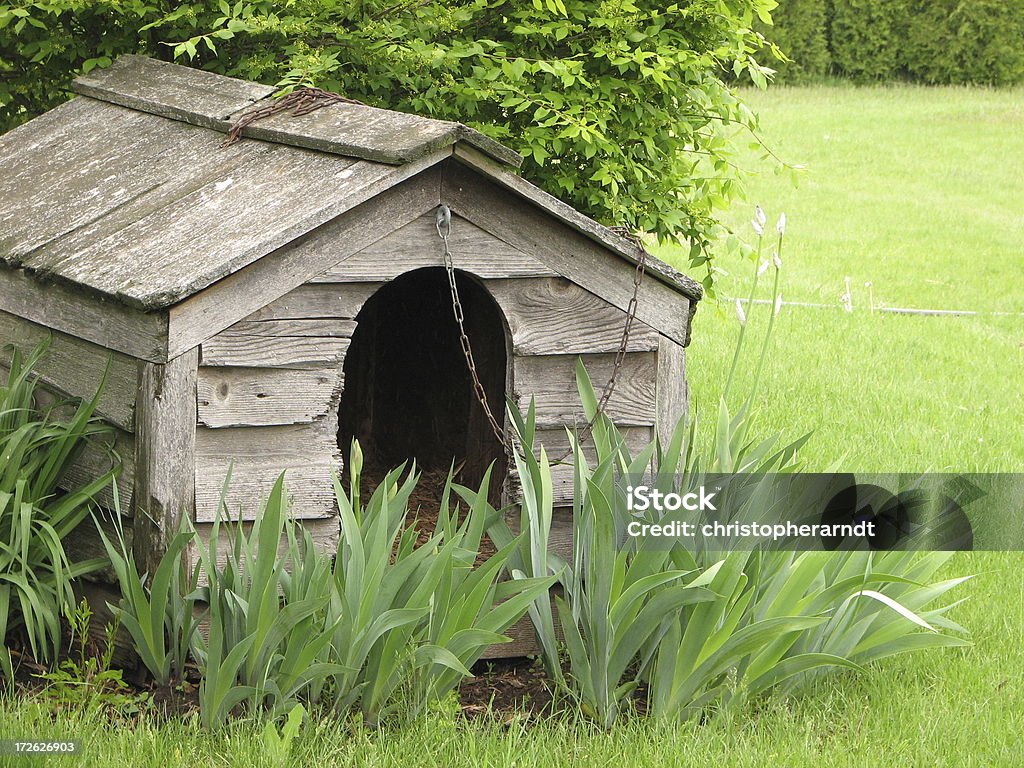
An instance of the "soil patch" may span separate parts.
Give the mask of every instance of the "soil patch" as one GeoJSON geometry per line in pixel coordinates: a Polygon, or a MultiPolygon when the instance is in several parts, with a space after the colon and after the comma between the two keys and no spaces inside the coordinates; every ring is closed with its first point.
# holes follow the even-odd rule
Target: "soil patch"
{"type": "MultiPolygon", "coordinates": [[[[417,532],[417,544],[421,545],[427,542],[433,534],[437,523],[448,472],[439,470],[422,470],[420,478],[410,497],[406,521],[407,528],[414,528],[417,532]]],[[[387,473],[387,468],[374,462],[367,462],[360,477],[360,498],[364,505],[368,503],[373,493],[383,480],[387,473]]],[[[496,548],[491,540],[485,535],[481,540],[479,553],[476,560],[478,566],[495,554],[496,548]]],[[[460,509],[464,511],[465,505],[455,498],[450,498],[450,505],[459,504],[460,509]]],[[[455,482],[459,482],[458,474],[455,482]]]]}

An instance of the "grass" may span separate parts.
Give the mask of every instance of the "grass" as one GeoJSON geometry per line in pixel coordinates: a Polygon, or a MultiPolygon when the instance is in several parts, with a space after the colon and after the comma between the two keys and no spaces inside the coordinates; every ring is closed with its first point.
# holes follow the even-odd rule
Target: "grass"
{"type": "MultiPolygon", "coordinates": [[[[752,161],[747,165],[763,171],[748,187],[749,203],[737,206],[730,218],[737,231],[754,238],[748,224],[755,201],[767,210],[771,232],[779,211],[789,214],[782,288],[786,301],[826,303],[834,308],[785,307],[776,324],[758,411],[761,430],[794,436],[815,430],[812,449],[806,452],[807,470],[822,470],[837,462],[852,471],[1022,471],[1024,457],[1024,249],[1024,90],[930,89],[911,87],[860,89],[839,86],[746,94],[762,119],[766,139],[787,162],[806,165],[797,187],[752,161]],[[871,282],[876,306],[1016,312],[1018,317],[914,316],[870,313],[866,282],[871,282]],[[851,279],[854,313],[839,308],[846,277],[851,279]]],[[[739,326],[732,305],[706,305],[696,315],[688,366],[696,412],[708,407],[711,417],[739,326]]],[[[736,258],[721,260],[728,274],[718,288],[724,296],[746,295],[753,266],[736,258]]],[[[751,333],[766,323],[768,307],[753,310],[751,333]]],[[[661,254],[680,264],[679,253],[661,254]]]]}
{"type": "MultiPolygon", "coordinates": [[[[810,167],[796,190],[769,174],[754,181],[750,196],[773,215],[784,209],[790,218],[783,276],[786,299],[837,304],[847,274],[853,284],[855,310],[784,308],[763,382],[760,432],[816,433],[806,454],[809,469],[821,469],[839,460],[847,469],[868,471],[1017,470],[1024,464],[1023,318],[910,317],[867,313],[864,282],[873,281],[876,302],[898,306],[1024,311],[1024,130],[1024,91],[896,88],[862,90],[834,87],[749,94],[770,141],[787,160],[810,167]]],[[[324,720],[301,733],[289,765],[671,765],[956,766],[1021,764],[1024,718],[1024,556],[1014,553],[976,553],[955,558],[949,573],[980,573],[964,590],[973,596],[951,615],[973,631],[975,647],[891,659],[861,676],[832,676],[803,698],[771,702],[707,724],[676,727],[627,720],[607,735],[581,723],[554,720],[527,727],[520,722],[462,725],[449,713],[430,713],[409,729],[378,732],[324,720]]],[[[160,724],[149,716],[127,728],[77,711],[52,715],[35,702],[0,702],[0,737],[81,738],[86,745],[86,758],[64,758],[52,764],[128,766],[204,765],[269,766],[255,725],[235,722],[225,733],[209,734],[183,722],[160,724]]],[[[698,315],[689,362],[696,411],[713,410],[738,327],[731,307],[707,306],[698,315]]],[[[746,265],[733,262],[721,292],[733,295],[747,285],[746,265]]],[[[750,217],[746,206],[733,216],[738,225],[750,217]]],[[[12,766],[33,765],[32,759],[15,758],[12,766]]],[[[764,309],[750,321],[763,327],[764,309]]]]}

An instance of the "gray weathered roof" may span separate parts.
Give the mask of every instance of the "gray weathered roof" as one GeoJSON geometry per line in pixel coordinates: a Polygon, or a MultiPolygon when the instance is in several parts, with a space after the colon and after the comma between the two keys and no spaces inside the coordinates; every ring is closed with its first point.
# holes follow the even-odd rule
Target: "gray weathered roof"
{"type": "MultiPolygon", "coordinates": [[[[107,69],[79,78],[74,87],[82,95],[0,137],[0,262],[40,276],[78,285],[144,310],[172,306],[410,176],[445,149],[466,143],[504,166],[518,166],[521,156],[464,125],[359,105],[339,104],[298,117],[279,114],[245,128],[243,135],[261,141],[242,141],[222,150],[223,135],[239,114],[272,95],[270,87],[137,56],[124,56],[107,69]]],[[[634,246],[522,181],[521,195],[628,260],[636,259],[634,246]]],[[[659,278],[695,299],[700,297],[699,285],[659,263],[654,270],[659,278]]]]}

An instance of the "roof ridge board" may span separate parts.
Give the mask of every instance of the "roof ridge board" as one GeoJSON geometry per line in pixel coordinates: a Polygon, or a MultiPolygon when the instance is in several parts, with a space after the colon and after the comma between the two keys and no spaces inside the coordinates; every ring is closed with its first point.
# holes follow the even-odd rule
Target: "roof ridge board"
{"type": "MultiPolygon", "coordinates": [[[[521,166],[524,157],[465,124],[363,105],[337,104],[329,113],[334,115],[325,120],[321,109],[301,116],[288,115],[287,123],[271,126],[275,116],[242,129],[242,136],[400,166],[460,141],[470,144],[501,163],[517,168],[521,166]],[[380,132],[367,132],[364,123],[369,111],[381,115],[376,119],[380,132]],[[339,120],[338,112],[349,112],[339,120]],[[338,131],[338,122],[346,127],[338,131]]],[[[224,133],[229,131],[234,119],[257,105],[262,105],[278,90],[273,87],[137,55],[124,55],[106,69],[98,69],[77,78],[72,85],[73,91],[88,97],[224,133]]]]}
{"type": "Polygon", "coordinates": [[[223,132],[230,127],[229,117],[234,113],[252,106],[275,92],[273,87],[133,54],[120,56],[110,67],[92,71],[75,79],[70,88],[79,94],[140,111],[223,132]]]}

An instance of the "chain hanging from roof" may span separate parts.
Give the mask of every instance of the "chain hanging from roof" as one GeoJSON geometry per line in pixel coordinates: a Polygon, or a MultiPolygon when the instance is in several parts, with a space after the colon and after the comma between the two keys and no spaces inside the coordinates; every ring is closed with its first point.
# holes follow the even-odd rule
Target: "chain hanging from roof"
{"type": "Polygon", "coordinates": [[[305,115],[329,105],[341,103],[363,105],[362,102],[342,96],[342,95],[314,87],[299,87],[282,96],[275,96],[272,101],[263,106],[245,112],[233,122],[221,146],[222,148],[232,145],[240,139],[243,129],[256,122],[280,113],[287,112],[296,117],[305,115]]]}

